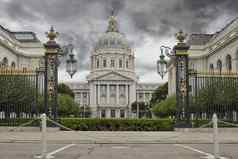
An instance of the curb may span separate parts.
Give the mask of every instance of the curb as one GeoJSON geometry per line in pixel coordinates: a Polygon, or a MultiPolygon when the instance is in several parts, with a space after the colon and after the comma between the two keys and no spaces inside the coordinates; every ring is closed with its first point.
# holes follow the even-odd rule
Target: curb
{"type": "MultiPolygon", "coordinates": [[[[67,144],[71,143],[78,144],[213,144],[213,142],[205,141],[198,141],[194,140],[186,141],[181,141],[177,140],[173,141],[159,141],[161,140],[155,141],[138,141],[140,140],[134,141],[104,141],[106,140],[102,141],[86,140],[73,140],[75,141],[69,140],[49,140],[48,143],[53,144],[67,144]]],[[[4,140],[0,140],[0,143],[36,143],[40,144],[41,142],[41,140],[19,140],[8,139],[4,140]]],[[[221,141],[220,144],[238,144],[238,141],[221,141]]]]}

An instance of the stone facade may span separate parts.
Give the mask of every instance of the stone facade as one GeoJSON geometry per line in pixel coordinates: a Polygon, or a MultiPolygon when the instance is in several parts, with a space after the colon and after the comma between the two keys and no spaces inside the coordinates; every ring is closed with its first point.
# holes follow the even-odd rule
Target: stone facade
{"type": "Polygon", "coordinates": [[[23,31],[19,32],[14,32],[9,30],[5,28],[0,25],[0,67],[9,67],[23,69],[34,69],[38,67],[44,54],[44,47],[33,32],[27,32],[23,31]]]}
{"type": "Polygon", "coordinates": [[[130,117],[134,115],[131,111],[131,103],[138,101],[149,102],[153,92],[160,84],[139,84],[137,75],[135,73],[135,58],[134,51],[130,47],[128,42],[123,34],[119,32],[116,20],[114,16],[110,16],[108,28],[106,32],[99,39],[91,53],[90,60],[90,73],[87,77],[87,83],[67,83],[73,90],[75,94],[75,100],[82,106],[89,106],[92,113],[92,117],[111,118],[121,118],[130,117]]]}
{"type": "MultiPolygon", "coordinates": [[[[190,45],[189,54],[189,68],[197,70],[199,72],[238,72],[238,19],[235,19],[220,31],[213,34],[192,34],[190,35],[187,43],[190,45]]],[[[176,90],[175,84],[176,74],[175,66],[173,61],[169,61],[168,68],[168,87],[169,95],[175,94],[176,90]]]]}

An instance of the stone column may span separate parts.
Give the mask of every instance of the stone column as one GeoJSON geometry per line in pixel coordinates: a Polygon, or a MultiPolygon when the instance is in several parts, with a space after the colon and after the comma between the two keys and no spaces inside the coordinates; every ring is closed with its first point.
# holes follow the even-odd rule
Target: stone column
{"type": "Polygon", "coordinates": [[[233,121],[237,121],[237,112],[235,111],[233,111],[233,121]]]}
{"type": "Polygon", "coordinates": [[[127,106],[128,104],[128,94],[129,96],[128,91],[128,85],[126,83],[125,88],[125,102],[127,106]]]}
{"type": "Polygon", "coordinates": [[[107,102],[105,103],[110,104],[110,88],[109,90],[110,85],[108,83],[107,86],[107,97],[106,95],[107,99],[106,97],[107,101],[107,102]]]}
{"type": "Polygon", "coordinates": [[[83,105],[83,92],[80,92],[80,105],[83,105]]]}
{"type": "Polygon", "coordinates": [[[145,92],[143,92],[143,101],[146,102],[145,92]]]}
{"type": "Polygon", "coordinates": [[[119,85],[116,85],[116,102],[118,106],[119,104],[119,85]]]}
{"type": "Polygon", "coordinates": [[[100,105],[100,97],[101,99],[100,94],[100,84],[98,84],[98,98],[97,96],[98,100],[98,104],[100,105]]]}
{"type": "Polygon", "coordinates": [[[111,116],[111,110],[107,108],[106,110],[105,108],[106,112],[106,118],[110,118],[111,116]]]}
{"type": "Polygon", "coordinates": [[[130,101],[129,106],[128,117],[131,117],[132,116],[131,111],[131,104],[136,101],[136,94],[137,96],[136,91],[136,83],[134,82],[130,84],[130,101]]]}

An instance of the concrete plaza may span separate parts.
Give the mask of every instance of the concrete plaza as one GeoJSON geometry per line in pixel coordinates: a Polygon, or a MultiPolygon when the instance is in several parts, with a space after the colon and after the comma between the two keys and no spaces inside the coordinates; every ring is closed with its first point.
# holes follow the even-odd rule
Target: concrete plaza
{"type": "MultiPolygon", "coordinates": [[[[48,157],[51,158],[53,157],[57,159],[156,159],[198,159],[203,158],[212,159],[213,148],[211,144],[48,144],[48,157]]],[[[35,158],[40,155],[41,149],[40,145],[36,143],[0,143],[0,149],[1,159],[31,159],[35,158]]],[[[220,144],[221,155],[226,157],[222,159],[234,159],[238,156],[237,148],[238,144],[220,144]]]]}
{"type": "MultiPolygon", "coordinates": [[[[212,132],[102,132],[94,131],[87,132],[79,131],[58,131],[54,132],[48,132],[47,135],[48,142],[47,149],[48,158],[53,156],[58,159],[126,159],[150,159],[154,158],[165,159],[195,159],[206,158],[208,159],[213,158],[213,139],[212,132]]],[[[1,159],[31,159],[40,154],[41,152],[41,132],[0,132],[0,149],[1,159]]],[[[235,159],[238,154],[237,148],[238,144],[238,133],[235,131],[225,131],[219,133],[220,145],[220,155],[226,157],[222,159],[235,159]]]]}

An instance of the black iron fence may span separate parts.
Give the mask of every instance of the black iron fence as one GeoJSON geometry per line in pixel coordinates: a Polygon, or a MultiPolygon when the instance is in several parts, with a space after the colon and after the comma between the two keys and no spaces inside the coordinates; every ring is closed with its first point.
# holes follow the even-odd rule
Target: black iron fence
{"type": "Polygon", "coordinates": [[[192,119],[211,119],[213,113],[217,113],[219,119],[229,120],[230,121],[237,121],[238,115],[238,73],[225,72],[223,73],[219,72],[215,73],[215,72],[204,73],[190,72],[189,79],[190,86],[189,93],[189,107],[188,111],[192,119]]]}
{"type": "Polygon", "coordinates": [[[38,117],[40,113],[44,112],[44,72],[40,71],[24,70],[11,69],[5,68],[1,68],[0,71],[0,125],[7,126],[15,126],[20,124],[28,120],[38,117]]]}

